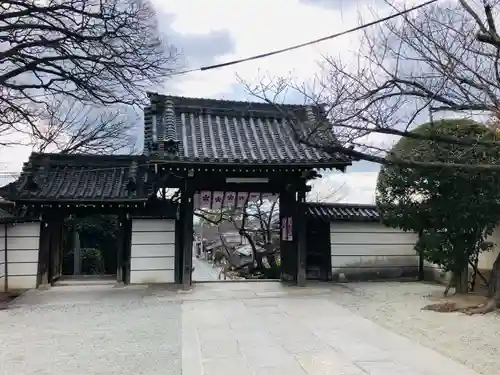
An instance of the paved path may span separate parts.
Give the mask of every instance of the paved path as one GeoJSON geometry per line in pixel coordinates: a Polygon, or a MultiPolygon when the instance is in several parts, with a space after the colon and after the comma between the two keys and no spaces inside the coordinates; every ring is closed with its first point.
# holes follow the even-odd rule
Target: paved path
{"type": "Polygon", "coordinates": [[[116,288],[108,286],[74,287],[56,287],[48,291],[32,291],[18,299],[12,309],[0,312],[0,374],[101,375],[121,374],[175,375],[307,375],[441,375],[445,374],[478,375],[471,370],[351,312],[335,303],[335,295],[341,293],[340,286],[313,286],[305,288],[293,288],[270,282],[198,283],[192,292],[185,293],[159,288],[136,287],[116,288]]]}
{"type": "Polygon", "coordinates": [[[206,260],[202,260],[195,257],[193,257],[193,265],[196,266],[192,276],[192,280],[196,282],[210,281],[214,281],[218,280],[218,268],[213,268],[211,264],[209,264],[206,260]]]}

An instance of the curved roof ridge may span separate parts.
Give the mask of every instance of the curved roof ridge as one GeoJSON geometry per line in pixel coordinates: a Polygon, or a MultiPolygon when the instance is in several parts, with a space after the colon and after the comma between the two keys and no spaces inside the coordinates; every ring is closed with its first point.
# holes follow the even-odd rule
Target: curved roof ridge
{"type": "Polygon", "coordinates": [[[175,103],[176,99],[189,101],[206,102],[215,102],[223,104],[224,103],[235,105],[243,105],[247,104],[254,105],[271,106],[286,107],[294,107],[298,109],[303,109],[307,107],[320,107],[319,105],[315,105],[311,103],[297,104],[288,103],[278,104],[273,104],[263,101],[247,101],[241,100],[219,99],[212,98],[194,97],[189,97],[185,96],[164,94],[152,92],[147,92],[147,96],[157,96],[163,99],[172,99],[175,103]]]}

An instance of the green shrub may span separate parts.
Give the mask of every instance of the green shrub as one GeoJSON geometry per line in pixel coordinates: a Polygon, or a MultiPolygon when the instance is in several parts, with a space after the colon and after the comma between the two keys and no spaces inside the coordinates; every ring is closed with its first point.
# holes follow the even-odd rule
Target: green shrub
{"type": "Polygon", "coordinates": [[[81,268],[82,274],[91,275],[95,275],[104,274],[104,262],[102,254],[100,250],[96,248],[81,248],[81,255],[82,263],[81,268]]]}

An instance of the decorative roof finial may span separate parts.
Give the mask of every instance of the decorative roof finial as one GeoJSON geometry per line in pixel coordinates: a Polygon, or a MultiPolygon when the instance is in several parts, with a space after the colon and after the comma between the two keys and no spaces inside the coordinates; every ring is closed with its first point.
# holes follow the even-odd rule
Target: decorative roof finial
{"type": "Polygon", "coordinates": [[[175,117],[174,102],[168,98],[165,102],[165,105],[163,117],[163,140],[169,142],[173,141],[176,142],[178,141],[175,121],[175,117]]]}

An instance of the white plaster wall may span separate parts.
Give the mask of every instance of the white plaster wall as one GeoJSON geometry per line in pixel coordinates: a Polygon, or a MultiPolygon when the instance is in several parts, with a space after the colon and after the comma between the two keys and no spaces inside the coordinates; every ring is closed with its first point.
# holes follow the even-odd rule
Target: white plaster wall
{"type": "Polygon", "coordinates": [[[414,249],[418,237],[415,233],[403,231],[385,226],[381,223],[343,222],[332,222],[330,226],[332,275],[343,273],[347,276],[351,275],[374,274],[389,276],[399,276],[406,272],[418,272],[418,257],[414,249]]]}
{"type": "Polygon", "coordinates": [[[131,284],[168,283],[175,283],[175,220],[153,219],[132,219],[132,225],[130,279],[131,284]]]}
{"type": "Polygon", "coordinates": [[[39,245],[40,225],[39,221],[31,223],[20,223],[8,225],[7,230],[7,251],[6,253],[7,261],[8,290],[19,290],[35,288],[37,287],[39,245]]]}
{"type": "MultiPolygon", "coordinates": [[[[493,264],[497,257],[500,250],[500,226],[498,226],[493,232],[491,236],[487,238],[488,241],[492,241],[496,244],[496,248],[493,250],[484,252],[480,255],[478,263],[478,268],[484,272],[491,271],[493,264]]],[[[440,266],[426,262],[425,261],[426,270],[429,274],[429,278],[431,278],[439,282],[445,283],[450,280],[451,274],[444,271],[440,266]]],[[[469,267],[469,270],[472,274],[472,267],[469,267]]],[[[485,274],[486,277],[489,277],[488,274],[485,274]]]]}
{"type": "Polygon", "coordinates": [[[486,239],[495,243],[496,247],[494,250],[490,251],[484,252],[480,255],[478,264],[478,268],[484,270],[491,270],[493,264],[497,257],[500,250],[500,226],[497,226],[490,237],[486,239]]]}
{"type": "Polygon", "coordinates": [[[0,224],[0,292],[4,292],[5,290],[5,279],[6,281],[5,272],[5,260],[6,262],[5,253],[5,233],[6,229],[4,224],[0,224]]]}

